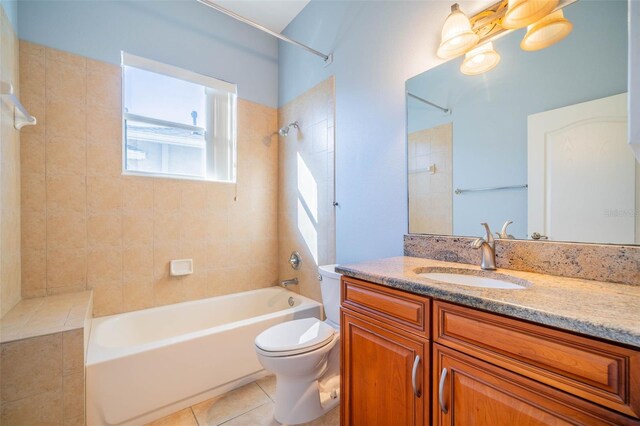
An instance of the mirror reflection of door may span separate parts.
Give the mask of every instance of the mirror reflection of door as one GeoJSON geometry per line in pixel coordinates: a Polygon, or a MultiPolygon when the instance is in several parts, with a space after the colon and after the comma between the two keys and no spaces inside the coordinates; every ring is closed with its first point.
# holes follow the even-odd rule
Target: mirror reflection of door
{"type": "Polygon", "coordinates": [[[639,179],[640,167],[627,143],[627,93],[616,95],[531,115],[528,119],[528,178],[529,186],[528,209],[528,231],[530,235],[536,232],[547,236],[551,239],[564,241],[639,244],[640,218],[635,212],[640,190],[639,179]]]}
{"type": "Polygon", "coordinates": [[[444,234],[451,234],[453,230],[452,219],[452,123],[447,123],[433,128],[416,131],[408,135],[408,176],[409,198],[409,233],[444,234]]]}

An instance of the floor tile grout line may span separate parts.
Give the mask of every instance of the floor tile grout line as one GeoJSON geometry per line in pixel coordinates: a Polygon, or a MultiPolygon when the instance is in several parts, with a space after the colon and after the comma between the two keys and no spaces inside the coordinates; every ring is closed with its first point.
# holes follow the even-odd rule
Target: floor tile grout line
{"type": "Polygon", "coordinates": [[[268,404],[273,404],[273,403],[270,399],[270,401],[259,405],[252,408],[242,413],[228,419],[221,423],[219,423],[215,426],[223,426],[231,421],[251,412],[268,404]]]}
{"type": "Polygon", "coordinates": [[[256,381],[257,382],[254,382],[262,391],[274,404],[275,402],[274,398],[272,398],[266,390],[256,381]]]}
{"type": "MultiPolygon", "coordinates": [[[[193,417],[194,418],[197,425],[200,426],[200,423],[193,409],[193,406],[190,406],[189,409],[193,417]]],[[[205,426],[204,424],[203,426],[205,426]]]]}

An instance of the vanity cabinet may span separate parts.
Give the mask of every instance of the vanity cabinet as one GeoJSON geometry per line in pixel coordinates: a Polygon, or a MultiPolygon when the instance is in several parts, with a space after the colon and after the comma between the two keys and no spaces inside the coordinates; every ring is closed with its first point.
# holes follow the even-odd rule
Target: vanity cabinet
{"type": "Polygon", "coordinates": [[[434,382],[433,425],[456,425],[460,426],[481,425],[501,426],[584,425],[612,425],[635,424],[635,422],[607,409],[569,395],[509,371],[438,344],[434,344],[434,373],[439,372],[434,382]]]}
{"type": "Polygon", "coordinates": [[[430,380],[430,347],[428,336],[429,299],[389,289],[382,290],[376,285],[357,280],[343,279],[341,323],[341,391],[341,425],[385,426],[390,425],[429,425],[430,380]]]}
{"type": "Polygon", "coordinates": [[[640,425],[640,351],[527,322],[393,289],[369,282],[343,277],[341,289],[342,321],[342,383],[342,425],[507,425],[640,425]]]}

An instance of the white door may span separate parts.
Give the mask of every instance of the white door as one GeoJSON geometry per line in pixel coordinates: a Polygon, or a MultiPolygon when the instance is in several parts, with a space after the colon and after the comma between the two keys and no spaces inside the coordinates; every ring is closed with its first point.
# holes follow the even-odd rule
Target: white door
{"type": "Polygon", "coordinates": [[[630,244],[636,243],[636,160],[627,142],[627,93],[609,97],[528,116],[528,232],[530,236],[536,231],[552,240],[567,241],[630,244]]]}

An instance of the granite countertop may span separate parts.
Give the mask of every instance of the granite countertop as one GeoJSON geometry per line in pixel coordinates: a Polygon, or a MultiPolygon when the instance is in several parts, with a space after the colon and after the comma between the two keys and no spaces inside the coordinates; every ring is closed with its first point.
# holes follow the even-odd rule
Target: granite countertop
{"type": "Polygon", "coordinates": [[[85,322],[92,317],[92,292],[88,291],[78,292],[20,300],[0,321],[0,343],[7,343],[13,341],[77,329],[85,327],[85,322]]]}
{"type": "Polygon", "coordinates": [[[488,271],[483,271],[477,266],[410,257],[395,257],[338,266],[335,270],[344,275],[419,294],[529,321],[633,346],[640,348],[640,286],[594,281],[503,269],[493,271],[516,283],[523,283],[528,286],[523,289],[488,289],[443,283],[419,276],[420,268],[450,268],[467,270],[471,274],[493,275],[488,271]]]}

